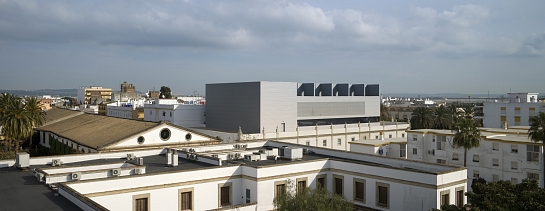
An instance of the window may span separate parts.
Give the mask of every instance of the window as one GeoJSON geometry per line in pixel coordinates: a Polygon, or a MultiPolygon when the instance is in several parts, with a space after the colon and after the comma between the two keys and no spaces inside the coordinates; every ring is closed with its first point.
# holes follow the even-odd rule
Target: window
{"type": "Polygon", "coordinates": [[[165,128],[161,130],[160,133],[160,137],[163,141],[167,141],[170,138],[171,134],[170,130],[167,128],[165,128]]]}
{"type": "Polygon", "coordinates": [[[437,140],[436,144],[437,146],[436,150],[445,150],[446,142],[446,136],[437,136],[437,140]]]}
{"type": "Polygon", "coordinates": [[[194,204],[193,197],[193,188],[183,188],[185,189],[181,189],[178,191],[179,195],[179,206],[180,206],[178,210],[193,210],[193,202],[194,204]]]}
{"type": "Polygon", "coordinates": [[[364,135],[363,140],[367,140],[367,136],[365,136],[364,135]]]}
{"type": "Polygon", "coordinates": [[[455,189],[456,193],[456,206],[460,208],[464,206],[464,187],[460,187],[455,189]]]}
{"type": "Polygon", "coordinates": [[[534,162],[539,162],[540,147],[537,145],[527,145],[527,161],[534,162]]]}
{"type": "Polygon", "coordinates": [[[536,115],[535,108],[529,108],[529,116],[532,117],[536,115]]]}
{"type": "Polygon", "coordinates": [[[327,140],[323,140],[323,146],[327,146],[327,140]]]}
{"type": "Polygon", "coordinates": [[[515,126],[520,126],[521,124],[521,120],[520,116],[516,116],[514,117],[515,121],[515,125],[514,123],[515,126]]]}
{"type": "Polygon", "coordinates": [[[515,107],[515,115],[520,115],[520,107],[515,107]]]}
{"type": "Polygon", "coordinates": [[[406,144],[400,144],[400,157],[401,157],[405,158],[406,156],[406,144]]]}
{"type": "Polygon", "coordinates": [[[389,134],[389,138],[392,138],[392,134],[389,134]]]}
{"type": "Polygon", "coordinates": [[[527,178],[530,179],[534,179],[539,181],[539,173],[534,173],[528,172],[527,174],[527,178]]]}
{"type": "Polygon", "coordinates": [[[307,179],[305,176],[304,178],[300,178],[296,179],[297,187],[297,193],[301,193],[307,186],[307,179]]]}
{"type": "Polygon", "coordinates": [[[506,107],[501,107],[501,114],[506,114],[506,107]]]}
{"type": "Polygon", "coordinates": [[[231,205],[232,203],[232,193],[231,195],[232,187],[231,189],[232,183],[230,182],[226,183],[222,183],[218,184],[219,193],[218,198],[219,207],[231,205]]]}
{"type": "Polygon", "coordinates": [[[172,112],[168,112],[170,113],[170,117],[172,117],[172,112]]]}
{"type": "Polygon", "coordinates": [[[511,145],[511,153],[518,153],[518,146],[516,145],[511,145]]]}
{"type": "Polygon", "coordinates": [[[453,153],[452,160],[457,161],[459,160],[459,154],[457,153],[453,153]]]}
{"type": "Polygon", "coordinates": [[[246,189],[246,203],[251,203],[251,194],[250,189],[246,189]]]}
{"type": "Polygon", "coordinates": [[[497,151],[499,151],[499,143],[493,143],[492,150],[497,151]]]}
{"type": "Polygon", "coordinates": [[[319,175],[316,177],[317,187],[321,187],[325,189],[326,189],[327,185],[326,187],[326,181],[327,175],[325,174],[321,174],[323,175],[319,175]]]}
{"type": "Polygon", "coordinates": [[[446,164],[446,160],[441,159],[437,159],[436,162],[440,164],[446,164]]]}
{"type": "Polygon", "coordinates": [[[474,170],[473,173],[473,178],[479,178],[480,176],[480,175],[478,170],[474,170]]]}
{"type": "Polygon", "coordinates": [[[450,194],[450,190],[444,190],[446,191],[441,191],[441,206],[445,205],[449,205],[450,203],[449,204],[450,194]]]}
{"type": "Polygon", "coordinates": [[[506,118],[506,116],[501,116],[500,119],[502,123],[502,124],[507,121],[506,118]]]}
{"type": "Polygon", "coordinates": [[[365,180],[354,178],[354,201],[359,201],[357,202],[365,203],[365,180]]]}
{"type": "Polygon", "coordinates": [[[403,132],[402,134],[402,138],[405,138],[405,134],[403,132]]]}
{"type": "Polygon", "coordinates": [[[355,140],[354,136],[353,138],[352,136],[351,141],[354,142],[355,140]]]}
{"type": "Polygon", "coordinates": [[[518,184],[518,179],[516,178],[511,178],[511,183],[514,184],[518,184]]]}
{"type": "Polygon", "coordinates": [[[341,139],[338,139],[337,141],[337,145],[341,145],[341,141],[342,143],[341,139]]]}
{"type": "Polygon", "coordinates": [[[163,116],[166,116],[166,112],[164,110],[162,113],[163,116]]]}
{"type": "Polygon", "coordinates": [[[473,155],[473,162],[479,162],[479,155],[473,155]]]}
{"type": "Polygon", "coordinates": [[[375,136],[375,139],[379,139],[379,136],[375,136]]]}
{"type": "Polygon", "coordinates": [[[389,209],[389,184],[388,184],[377,182],[376,185],[376,206],[381,207],[388,209],[389,209]]]}
{"type": "Polygon", "coordinates": [[[150,209],[150,204],[149,202],[150,198],[150,194],[141,194],[139,195],[134,195],[133,198],[133,210],[136,211],[149,211],[150,209]]]}
{"type": "Polygon", "coordinates": [[[499,159],[495,158],[492,159],[493,163],[492,166],[498,167],[499,165],[499,159]]]}
{"type": "Polygon", "coordinates": [[[492,177],[493,182],[495,182],[499,181],[499,175],[495,174],[493,174],[492,177]]]}
{"type": "Polygon", "coordinates": [[[338,195],[343,196],[343,188],[344,190],[343,184],[344,176],[338,175],[333,175],[333,192],[338,195]]]}
{"type": "Polygon", "coordinates": [[[274,183],[275,187],[275,189],[274,196],[277,197],[281,194],[285,194],[283,193],[287,190],[285,189],[286,187],[286,181],[278,181],[274,183]]]}
{"type": "Polygon", "coordinates": [[[413,135],[413,141],[417,141],[418,140],[417,135],[413,135]]]}
{"type": "Polygon", "coordinates": [[[517,170],[518,168],[518,163],[516,161],[512,161],[511,164],[511,169],[513,170],[517,170]]]}
{"type": "Polygon", "coordinates": [[[309,146],[310,145],[310,141],[306,141],[306,145],[309,146]]]}
{"type": "Polygon", "coordinates": [[[413,155],[417,155],[418,153],[417,152],[417,148],[414,148],[412,149],[413,155]]]}

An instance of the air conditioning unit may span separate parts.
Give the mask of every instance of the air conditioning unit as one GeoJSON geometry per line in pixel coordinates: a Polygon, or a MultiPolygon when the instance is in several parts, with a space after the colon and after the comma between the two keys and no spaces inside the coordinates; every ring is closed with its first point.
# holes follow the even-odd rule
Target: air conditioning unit
{"type": "Polygon", "coordinates": [[[241,148],[246,148],[247,146],[247,144],[243,144],[242,143],[241,148]]]}
{"type": "Polygon", "coordinates": [[[71,180],[76,181],[81,179],[81,173],[79,172],[75,172],[71,174],[71,180]]]}
{"type": "Polygon", "coordinates": [[[62,164],[61,160],[59,159],[53,159],[52,162],[52,166],[61,166],[62,164]]]}
{"type": "Polygon", "coordinates": [[[130,154],[127,154],[127,160],[133,160],[137,157],[132,153],[128,153],[130,154]]]}
{"type": "Polygon", "coordinates": [[[115,168],[117,169],[112,169],[111,172],[112,172],[112,176],[120,176],[121,174],[121,169],[119,168],[115,168]]]}
{"type": "Polygon", "coordinates": [[[193,155],[193,159],[196,160],[198,160],[198,156],[197,155],[193,155]]]}
{"type": "Polygon", "coordinates": [[[191,155],[192,154],[187,153],[189,154],[186,154],[186,158],[188,158],[189,159],[191,155]]]}
{"type": "Polygon", "coordinates": [[[190,148],[189,151],[190,152],[195,152],[195,149],[194,148],[190,148]]]}
{"type": "Polygon", "coordinates": [[[211,157],[216,158],[218,158],[218,154],[212,154],[211,157]]]}

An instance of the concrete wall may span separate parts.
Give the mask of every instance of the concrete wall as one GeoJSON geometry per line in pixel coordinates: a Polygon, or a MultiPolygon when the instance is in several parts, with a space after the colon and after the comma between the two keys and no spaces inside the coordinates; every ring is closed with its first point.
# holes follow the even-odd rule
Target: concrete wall
{"type": "Polygon", "coordinates": [[[261,131],[260,124],[260,105],[261,101],[260,90],[261,82],[248,82],[246,83],[206,84],[206,96],[207,100],[206,105],[206,127],[238,132],[239,126],[247,133],[258,133],[261,131]]]}

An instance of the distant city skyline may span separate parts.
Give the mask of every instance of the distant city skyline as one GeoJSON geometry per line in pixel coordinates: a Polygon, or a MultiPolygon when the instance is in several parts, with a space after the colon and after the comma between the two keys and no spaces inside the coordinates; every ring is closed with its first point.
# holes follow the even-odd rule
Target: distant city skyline
{"type": "Polygon", "coordinates": [[[545,25],[541,23],[545,18],[545,1],[388,1],[263,1],[128,1],[103,1],[99,2],[0,0],[0,89],[9,90],[54,89],[73,89],[83,86],[101,86],[116,89],[125,81],[134,84],[139,92],[169,86],[175,94],[205,94],[205,84],[250,81],[275,81],[333,83],[358,83],[381,84],[381,93],[420,93],[424,94],[453,93],[505,94],[509,92],[532,92],[545,93],[545,25]]]}

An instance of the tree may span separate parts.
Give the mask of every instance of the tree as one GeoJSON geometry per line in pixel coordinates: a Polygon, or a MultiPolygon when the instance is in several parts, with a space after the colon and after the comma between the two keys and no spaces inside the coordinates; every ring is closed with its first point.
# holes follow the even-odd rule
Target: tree
{"type": "Polygon", "coordinates": [[[8,146],[10,145],[10,141],[5,135],[5,133],[6,129],[2,126],[4,126],[1,122],[1,121],[10,111],[10,107],[13,103],[15,101],[19,99],[16,96],[9,93],[3,93],[0,97],[0,128],[1,126],[4,134],[4,152],[8,152],[8,146]]]}
{"type": "Polygon", "coordinates": [[[383,121],[391,121],[391,116],[389,110],[389,108],[383,104],[381,102],[380,107],[380,120],[383,121]]]}
{"type": "MultiPolygon", "coordinates": [[[[530,124],[530,128],[528,130],[528,136],[532,141],[537,142],[541,142],[542,146],[545,146],[545,113],[541,112],[535,116],[530,118],[529,120],[530,124]]],[[[542,163],[544,166],[544,170],[545,168],[545,153],[542,153],[543,157],[542,159],[542,163]]],[[[542,182],[544,189],[545,187],[545,176],[543,176],[542,182]]]]}
{"type": "Polygon", "coordinates": [[[162,86],[160,89],[160,95],[159,97],[163,99],[163,98],[166,99],[171,99],[172,97],[171,89],[170,88],[166,86],[162,86]]]}
{"type": "Polygon", "coordinates": [[[433,128],[436,129],[452,129],[454,123],[452,113],[451,115],[451,110],[442,105],[441,105],[435,109],[434,110],[434,119],[433,128]]]}
{"type": "Polygon", "coordinates": [[[32,126],[33,126],[31,118],[29,114],[25,108],[25,105],[19,98],[11,103],[8,107],[8,111],[4,114],[0,120],[0,125],[2,125],[4,129],[4,133],[5,137],[8,141],[15,141],[15,153],[18,153],[20,141],[28,137],[32,134],[32,126]]]}
{"type": "Polygon", "coordinates": [[[457,147],[464,147],[464,167],[466,166],[467,160],[467,152],[469,149],[479,147],[480,143],[481,135],[480,131],[477,127],[473,118],[471,117],[461,117],[459,121],[454,127],[455,134],[453,140],[453,144],[457,147]]]}
{"type": "Polygon", "coordinates": [[[326,211],[330,210],[349,211],[353,211],[353,203],[349,201],[345,198],[336,194],[334,194],[318,184],[316,189],[311,189],[307,187],[303,188],[298,188],[297,192],[293,186],[293,181],[288,181],[287,187],[282,189],[282,192],[277,195],[274,200],[275,209],[279,211],[298,211],[315,210],[326,211]]]}
{"type": "MultiPolygon", "coordinates": [[[[32,131],[36,128],[42,126],[45,120],[45,116],[46,114],[44,110],[44,107],[39,100],[35,97],[28,97],[26,98],[25,99],[25,109],[30,120],[32,125],[32,131]]],[[[33,147],[32,146],[32,138],[30,138],[29,141],[29,148],[33,147]]]]}
{"type": "Polygon", "coordinates": [[[427,129],[432,128],[433,124],[433,114],[432,110],[426,107],[419,107],[415,109],[414,110],[410,119],[411,127],[411,129],[427,129]]]}

